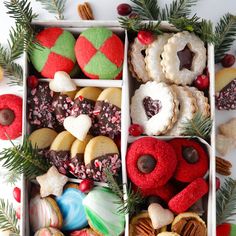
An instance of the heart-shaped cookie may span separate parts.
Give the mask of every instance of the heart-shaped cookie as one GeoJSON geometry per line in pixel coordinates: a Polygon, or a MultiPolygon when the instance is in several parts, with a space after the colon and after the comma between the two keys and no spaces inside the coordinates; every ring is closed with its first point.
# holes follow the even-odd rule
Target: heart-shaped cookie
{"type": "Polygon", "coordinates": [[[76,85],[71,78],[66,72],[62,71],[55,72],[54,79],[50,81],[49,86],[50,89],[55,92],[66,92],[75,91],[77,89],[76,85]]]}
{"type": "Polygon", "coordinates": [[[160,204],[156,203],[153,203],[149,205],[148,210],[149,216],[150,218],[154,229],[158,229],[163,227],[164,226],[168,225],[172,223],[174,219],[174,214],[168,209],[164,209],[160,204]]]}
{"type": "Polygon", "coordinates": [[[81,115],[77,117],[70,116],[65,119],[63,124],[65,129],[73,135],[73,136],[82,141],[84,140],[92,124],[90,117],[87,115],[81,114],[83,115],[81,115]]]}

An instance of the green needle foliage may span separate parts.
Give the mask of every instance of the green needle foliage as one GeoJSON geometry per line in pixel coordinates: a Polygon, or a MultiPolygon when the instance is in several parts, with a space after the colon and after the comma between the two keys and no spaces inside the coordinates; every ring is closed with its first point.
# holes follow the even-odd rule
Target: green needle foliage
{"type": "Polygon", "coordinates": [[[3,161],[3,167],[5,167],[10,171],[14,171],[19,174],[24,174],[27,179],[31,179],[35,177],[36,176],[44,174],[48,170],[50,166],[49,165],[44,158],[40,156],[39,157],[37,148],[32,146],[31,142],[26,138],[25,137],[23,143],[24,144],[15,146],[12,142],[13,146],[14,147],[4,149],[0,154],[0,161],[3,161]]]}
{"type": "Polygon", "coordinates": [[[216,202],[216,211],[217,209],[216,215],[217,225],[219,225],[223,223],[230,223],[234,221],[236,216],[236,182],[235,180],[231,178],[227,178],[225,181],[224,185],[217,191],[216,202]]]}
{"type": "Polygon", "coordinates": [[[212,121],[210,117],[205,117],[200,113],[196,113],[192,120],[186,121],[188,122],[183,123],[183,127],[184,131],[182,134],[182,135],[187,136],[196,136],[202,138],[209,141],[212,128],[212,121]]]}
{"type": "Polygon", "coordinates": [[[215,30],[215,34],[217,38],[217,42],[215,45],[215,59],[216,63],[219,63],[220,61],[224,56],[227,51],[229,51],[236,37],[236,16],[235,16],[228,13],[222,17],[216,26],[215,30]]]}
{"type": "Polygon", "coordinates": [[[45,10],[46,10],[51,13],[55,14],[58,16],[55,18],[62,20],[64,20],[64,16],[63,13],[65,9],[65,6],[66,0],[35,0],[41,3],[45,10]]]}
{"type": "Polygon", "coordinates": [[[2,199],[0,199],[0,229],[4,231],[10,230],[15,236],[20,236],[20,232],[19,228],[17,224],[18,224],[18,220],[16,216],[16,212],[14,209],[12,204],[10,204],[7,200],[6,202],[2,199]]]}

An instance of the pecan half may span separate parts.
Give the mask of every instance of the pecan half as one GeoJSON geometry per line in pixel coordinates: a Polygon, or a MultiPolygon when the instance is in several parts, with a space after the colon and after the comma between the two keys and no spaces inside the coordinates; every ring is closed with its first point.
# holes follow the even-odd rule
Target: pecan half
{"type": "Polygon", "coordinates": [[[88,2],[84,2],[86,3],[80,4],[78,6],[78,13],[82,20],[94,20],[94,18],[92,10],[90,4],[88,2]]]}
{"type": "Polygon", "coordinates": [[[216,157],[216,171],[217,173],[222,175],[227,176],[231,175],[231,170],[230,170],[232,166],[232,164],[228,161],[222,158],[218,157],[216,157]]]}

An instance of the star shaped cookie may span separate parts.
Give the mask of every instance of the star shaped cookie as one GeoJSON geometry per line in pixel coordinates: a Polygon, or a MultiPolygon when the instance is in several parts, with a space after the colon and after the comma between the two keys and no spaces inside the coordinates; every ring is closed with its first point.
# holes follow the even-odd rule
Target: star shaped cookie
{"type": "Polygon", "coordinates": [[[46,197],[50,195],[59,196],[62,194],[64,185],[67,183],[68,179],[65,175],[60,174],[55,166],[52,166],[48,171],[46,174],[36,177],[37,180],[40,185],[40,193],[41,197],[46,197]]]}

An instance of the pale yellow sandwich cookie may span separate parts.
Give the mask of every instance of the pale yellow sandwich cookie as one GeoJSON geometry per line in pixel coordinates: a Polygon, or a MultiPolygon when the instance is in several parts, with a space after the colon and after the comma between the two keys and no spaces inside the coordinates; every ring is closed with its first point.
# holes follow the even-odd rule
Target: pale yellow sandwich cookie
{"type": "Polygon", "coordinates": [[[195,236],[206,236],[207,234],[207,230],[205,222],[195,213],[193,212],[184,212],[186,213],[182,213],[176,216],[173,222],[171,227],[171,231],[172,231],[179,234],[180,235],[186,235],[186,232],[188,232],[188,235],[195,236]]]}
{"type": "Polygon", "coordinates": [[[58,134],[57,132],[52,129],[48,128],[43,128],[36,130],[29,136],[29,140],[34,148],[35,146],[39,149],[43,149],[51,146],[52,143],[58,134]]]}
{"type": "Polygon", "coordinates": [[[121,104],[122,92],[120,88],[106,88],[108,89],[104,89],[101,93],[97,99],[97,101],[104,101],[114,105],[120,108],[121,108],[121,104]]]}
{"type": "Polygon", "coordinates": [[[77,86],[77,90],[73,91],[65,92],[60,93],[63,95],[66,95],[72,99],[72,101],[75,97],[75,96],[77,93],[79,89],[77,86]]]}
{"type": "Polygon", "coordinates": [[[223,69],[218,71],[215,76],[215,91],[218,92],[219,92],[226,86],[235,79],[236,79],[236,68],[225,68],[223,69]]]}
{"type": "Polygon", "coordinates": [[[87,135],[84,141],[83,141],[76,139],[73,143],[71,147],[71,158],[73,158],[77,155],[75,154],[84,154],[84,153],[86,146],[88,143],[93,137],[92,135],[87,135]]]}
{"type": "Polygon", "coordinates": [[[51,145],[50,150],[57,151],[70,151],[71,149],[71,147],[76,138],[67,131],[62,131],[62,132],[58,134],[51,145]]]}
{"type": "Polygon", "coordinates": [[[80,96],[85,97],[83,98],[89,99],[93,101],[96,101],[102,91],[102,89],[94,87],[85,87],[81,89],[76,93],[75,98],[75,99],[79,97],[80,96]]]}
{"type": "Polygon", "coordinates": [[[85,165],[89,164],[92,160],[94,160],[99,157],[103,156],[107,154],[119,154],[119,151],[116,144],[115,144],[113,140],[107,137],[103,136],[98,136],[96,137],[91,139],[88,143],[85,149],[84,155],[84,159],[85,165]]]}
{"type": "Polygon", "coordinates": [[[179,114],[176,122],[173,127],[170,131],[168,131],[167,135],[175,135],[177,136],[182,134],[183,130],[183,123],[187,122],[188,120],[192,120],[194,116],[198,109],[196,100],[188,90],[182,86],[172,85],[172,89],[174,90],[177,95],[177,98],[179,102],[180,106],[179,114]]]}
{"type": "Polygon", "coordinates": [[[165,34],[159,35],[158,35],[156,40],[150,44],[146,50],[146,55],[145,59],[146,69],[151,80],[158,82],[167,82],[169,81],[165,78],[165,74],[163,71],[161,63],[161,55],[164,49],[164,45],[167,43],[169,38],[173,36],[173,34],[163,33],[165,34]]]}

